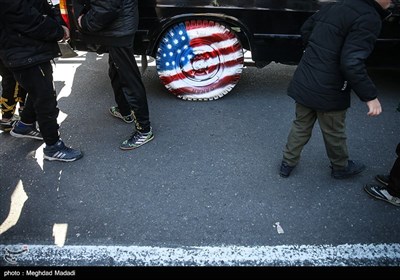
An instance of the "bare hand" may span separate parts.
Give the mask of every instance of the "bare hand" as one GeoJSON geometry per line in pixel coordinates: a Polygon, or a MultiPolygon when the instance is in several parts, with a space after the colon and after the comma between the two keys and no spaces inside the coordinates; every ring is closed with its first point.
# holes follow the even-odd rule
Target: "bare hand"
{"type": "Polygon", "coordinates": [[[369,109],[369,112],[366,114],[369,116],[377,116],[382,112],[382,108],[380,103],[377,97],[376,99],[366,102],[367,105],[369,109]]]}

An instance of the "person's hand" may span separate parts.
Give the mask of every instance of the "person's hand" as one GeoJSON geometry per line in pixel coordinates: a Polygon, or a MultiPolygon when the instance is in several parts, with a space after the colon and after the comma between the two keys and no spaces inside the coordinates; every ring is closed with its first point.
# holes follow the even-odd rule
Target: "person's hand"
{"type": "Polygon", "coordinates": [[[70,32],[68,28],[66,26],[62,25],[62,27],[64,31],[64,36],[62,40],[65,41],[67,41],[70,37],[70,32]]]}
{"type": "Polygon", "coordinates": [[[369,116],[377,116],[382,112],[382,108],[380,103],[378,99],[379,98],[376,98],[372,100],[367,102],[366,103],[369,109],[369,112],[366,114],[369,116]]]}

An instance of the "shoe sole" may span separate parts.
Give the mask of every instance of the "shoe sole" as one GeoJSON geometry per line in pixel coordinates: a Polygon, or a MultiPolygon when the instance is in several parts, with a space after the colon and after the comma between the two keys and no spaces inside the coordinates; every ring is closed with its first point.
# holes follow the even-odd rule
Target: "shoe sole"
{"type": "Polygon", "coordinates": [[[134,122],[134,120],[130,121],[126,121],[122,116],[123,115],[118,115],[114,114],[111,110],[109,110],[110,114],[114,117],[120,119],[126,123],[127,123],[129,124],[134,122]]]}
{"type": "Polygon", "coordinates": [[[400,207],[400,205],[392,202],[389,200],[375,193],[370,190],[369,191],[368,185],[365,185],[364,188],[365,191],[371,196],[376,199],[387,202],[395,206],[400,207]]]}
{"type": "Polygon", "coordinates": [[[377,176],[376,175],[375,180],[382,184],[386,186],[388,186],[388,182],[385,181],[381,179],[377,176]]]}
{"type": "Polygon", "coordinates": [[[41,137],[29,135],[22,134],[18,134],[14,132],[11,129],[10,134],[12,136],[18,138],[29,138],[38,140],[42,140],[43,142],[43,138],[41,137]]]}
{"type": "Polygon", "coordinates": [[[43,155],[43,158],[49,161],[53,161],[68,162],[72,162],[77,160],[83,157],[83,154],[79,155],[81,156],[71,159],[65,159],[57,158],[49,157],[45,155],[43,155]]]}
{"type": "Polygon", "coordinates": [[[126,147],[120,146],[119,148],[122,150],[132,150],[138,148],[154,139],[154,135],[151,135],[153,136],[141,144],[137,146],[133,147],[126,147]]]}

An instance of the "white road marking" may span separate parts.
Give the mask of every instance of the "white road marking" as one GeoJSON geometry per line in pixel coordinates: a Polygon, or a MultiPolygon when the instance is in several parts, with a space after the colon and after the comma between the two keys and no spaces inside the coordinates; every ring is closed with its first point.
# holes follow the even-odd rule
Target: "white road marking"
{"type": "MultiPolygon", "coordinates": [[[[42,245],[27,245],[28,250],[13,258],[20,265],[44,265],[67,266],[84,266],[88,265],[101,266],[107,265],[120,266],[350,266],[369,266],[373,265],[400,266],[400,243],[393,244],[347,244],[335,246],[329,245],[295,245],[247,247],[243,246],[199,247],[179,247],[173,248],[138,246],[66,246],[62,247],[42,245]]],[[[20,248],[14,248],[10,245],[0,245],[0,252],[13,251],[19,251],[20,248]]],[[[5,263],[3,258],[0,263],[5,263]]],[[[14,245],[21,247],[23,245],[14,245]]]]}

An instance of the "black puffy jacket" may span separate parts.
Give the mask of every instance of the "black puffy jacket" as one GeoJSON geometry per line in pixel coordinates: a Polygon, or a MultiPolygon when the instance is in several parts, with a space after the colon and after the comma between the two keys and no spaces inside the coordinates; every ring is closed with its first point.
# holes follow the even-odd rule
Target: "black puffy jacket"
{"type": "Polygon", "coordinates": [[[85,40],[87,42],[105,46],[128,46],[133,44],[134,35],[138,27],[138,0],[86,0],[86,6],[81,12],[85,14],[81,21],[82,27],[80,31],[84,34],[85,40]]]}
{"type": "Polygon", "coordinates": [[[57,17],[53,7],[45,0],[0,0],[0,57],[6,66],[12,69],[23,68],[49,61],[61,55],[57,42],[62,39],[64,35],[64,31],[61,25],[61,18],[57,17]]]}
{"type": "Polygon", "coordinates": [[[352,89],[363,102],[375,99],[378,93],[366,70],[365,62],[373,50],[382,25],[382,19],[391,14],[386,11],[374,0],[344,0],[336,3],[329,4],[325,6],[306,21],[301,29],[303,38],[307,45],[302,58],[295,72],[287,92],[296,102],[319,111],[331,111],[347,109],[350,105],[350,90],[352,89]]]}

